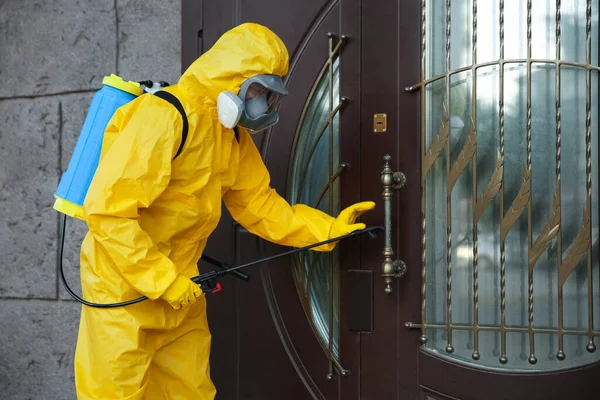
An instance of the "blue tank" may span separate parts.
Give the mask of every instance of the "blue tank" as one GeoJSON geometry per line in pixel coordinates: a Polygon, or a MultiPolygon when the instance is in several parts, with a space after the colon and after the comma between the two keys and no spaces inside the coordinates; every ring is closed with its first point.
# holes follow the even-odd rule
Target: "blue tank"
{"type": "Polygon", "coordinates": [[[110,120],[117,109],[140,95],[144,92],[138,83],[125,81],[113,74],[103,79],[103,86],[94,96],[79,137],[67,169],[62,176],[55,194],[55,200],[54,209],[69,216],[83,219],[83,203],[99,162],[105,130],[110,120]]]}

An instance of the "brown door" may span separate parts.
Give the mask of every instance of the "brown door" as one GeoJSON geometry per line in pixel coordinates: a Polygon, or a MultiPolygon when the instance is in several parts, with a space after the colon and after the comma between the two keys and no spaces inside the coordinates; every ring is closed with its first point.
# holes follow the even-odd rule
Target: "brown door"
{"type": "MultiPolygon", "coordinates": [[[[256,138],[272,177],[272,185],[292,203],[305,203],[335,215],[343,207],[361,200],[376,200],[378,207],[362,219],[369,225],[386,225],[384,193],[389,201],[389,261],[403,260],[407,271],[401,278],[389,277],[389,294],[382,273],[386,235],[349,239],[332,254],[311,254],[275,260],[250,270],[250,283],[228,277],[221,280],[225,290],[209,298],[209,322],[213,333],[212,372],[221,399],[593,399],[599,396],[593,378],[600,373],[599,354],[596,345],[600,322],[598,224],[598,2],[513,0],[432,2],[339,0],[230,2],[183,1],[183,63],[185,67],[227,29],[245,20],[269,25],[287,43],[292,59],[287,83],[291,94],[282,104],[280,124],[256,138]],[[390,155],[389,172],[403,172],[407,180],[404,187],[383,189],[382,176],[385,155],[390,155]]],[[[223,219],[206,253],[234,265],[288,250],[257,240],[223,213],[223,219]]]]}

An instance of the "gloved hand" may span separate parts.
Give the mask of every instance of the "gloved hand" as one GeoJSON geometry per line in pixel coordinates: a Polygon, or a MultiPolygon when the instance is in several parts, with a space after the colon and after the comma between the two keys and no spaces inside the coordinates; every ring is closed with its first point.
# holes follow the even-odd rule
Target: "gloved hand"
{"type": "MultiPolygon", "coordinates": [[[[359,216],[375,207],[375,203],[371,201],[357,203],[344,209],[333,222],[329,232],[328,239],[339,237],[353,232],[357,230],[361,230],[366,228],[365,223],[354,223],[359,216]]],[[[332,251],[336,246],[338,242],[334,242],[314,248],[312,250],[327,252],[332,251]]]]}
{"type": "Polygon", "coordinates": [[[202,295],[202,291],[199,286],[190,279],[182,275],[178,275],[177,277],[162,295],[161,298],[167,302],[176,310],[187,307],[194,303],[202,295]]]}
{"type": "Polygon", "coordinates": [[[334,221],[330,230],[329,239],[342,236],[353,232],[357,230],[361,230],[366,228],[365,223],[355,223],[356,219],[367,211],[371,210],[375,207],[375,203],[371,201],[357,203],[343,210],[334,221]]]}

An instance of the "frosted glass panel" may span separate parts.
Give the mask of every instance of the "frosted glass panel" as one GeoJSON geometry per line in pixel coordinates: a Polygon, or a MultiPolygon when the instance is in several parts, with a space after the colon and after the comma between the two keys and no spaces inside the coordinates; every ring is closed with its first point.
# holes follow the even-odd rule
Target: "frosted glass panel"
{"type": "Polygon", "coordinates": [[[556,370],[599,362],[600,310],[598,184],[598,3],[581,0],[562,1],[558,9],[555,1],[534,1],[528,10],[526,0],[495,0],[487,2],[427,2],[425,38],[423,155],[425,289],[423,295],[425,310],[421,327],[425,349],[441,357],[480,368],[514,371],[556,370]]]}
{"type": "MultiPolygon", "coordinates": [[[[327,65],[317,82],[314,90],[305,107],[304,117],[299,126],[290,169],[291,181],[289,196],[290,204],[306,204],[332,215],[336,215],[340,212],[339,195],[339,181],[329,182],[339,165],[339,114],[335,113],[329,126],[330,108],[335,109],[339,103],[339,58],[333,61],[331,78],[327,65]],[[330,79],[332,80],[333,102],[330,106],[330,79]],[[330,166],[330,154],[332,162],[330,166]]],[[[324,348],[331,349],[334,357],[338,357],[339,327],[339,273],[338,250],[328,253],[323,253],[311,251],[305,252],[295,260],[294,274],[301,298],[314,329],[324,348]]]]}

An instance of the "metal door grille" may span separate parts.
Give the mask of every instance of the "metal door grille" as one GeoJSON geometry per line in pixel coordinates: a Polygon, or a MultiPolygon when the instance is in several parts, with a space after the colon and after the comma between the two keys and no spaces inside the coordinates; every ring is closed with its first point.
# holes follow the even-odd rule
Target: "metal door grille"
{"type": "MultiPolygon", "coordinates": [[[[478,63],[478,46],[486,46],[490,43],[478,43],[478,23],[491,24],[488,19],[478,21],[478,1],[471,0],[471,65],[451,69],[452,7],[451,0],[445,2],[445,72],[428,77],[427,62],[429,40],[427,18],[431,13],[430,8],[444,5],[422,0],[422,81],[406,90],[421,92],[422,222],[422,292],[421,324],[407,323],[408,327],[421,329],[421,342],[426,349],[432,332],[443,332],[446,344],[445,351],[449,356],[455,352],[454,331],[468,331],[472,360],[476,361],[489,356],[481,352],[479,340],[481,333],[492,332],[500,338],[496,356],[501,365],[509,363],[507,333],[521,333],[527,337],[528,363],[532,366],[537,363],[536,336],[547,334],[557,337],[555,359],[562,361],[566,358],[564,338],[570,335],[586,338],[585,348],[590,354],[596,351],[595,339],[600,333],[594,326],[594,291],[598,289],[598,277],[593,276],[598,263],[598,256],[592,253],[593,243],[597,241],[598,216],[595,207],[598,188],[593,186],[597,172],[597,142],[592,140],[593,119],[597,122],[597,114],[592,105],[598,95],[597,76],[600,67],[592,64],[592,56],[597,57],[597,52],[592,47],[592,23],[597,21],[597,5],[590,0],[580,2],[585,11],[585,62],[570,61],[561,56],[562,17],[560,0],[556,1],[554,17],[556,58],[552,59],[533,58],[532,50],[532,0],[522,0],[526,19],[526,58],[505,58],[505,31],[512,28],[505,23],[507,17],[504,0],[495,0],[494,16],[498,25],[499,58],[478,63]],[[554,154],[546,166],[554,169],[554,192],[544,202],[552,205],[548,216],[536,233],[531,218],[536,214],[536,204],[532,201],[536,176],[532,171],[532,156],[536,151],[532,134],[532,70],[549,72],[554,75],[554,102],[555,132],[545,132],[555,136],[554,154]],[[470,250],[470,323],[455,323],[453,317],[453,264],[456,258],[457,243],[453,243],[453,191],[459,181],[463,183],[470,180],[469,221],[468,225],[470,250]],[[525,120],[525,159],[521,169],[520,185],[507,191],[507,162],[505,145],[506,75],[521,70],[525,76],[526,96],[525,109],[521,111],[525,120]],[[499,82],[497,104],[497,154],[484,182],[478,176],[478,150],[486,127],[478,123],[478,83],[487,74],[493,74],[499,82]],[[527,257],[520,267],[527,287],[526,308],[527,319],[524,324],[507,324],[507,285],[514,284],[514,280],[507,282],[506,238],[522,224],[524,231],[526,218],[526,236],[522,245],[527,257]],[[561,187],[564,135],[585,140],[585,150],[579,156],[585,159],[585,206],[576,213],[571,211],[570,199],[561,187]],[[556,268],[558,325],[545,327],[534,320],[534,272],[542,257],[552,257],[556,268]],[[482,215],[497,211],[495,230],[499,255],[497,273],[499,280],[499,293],[480,293],[479,234],[487,228],[480,228],[482,215]],[[445,227],[445,256],[441,261],[428,259],[428,246],[432,235],[427,229],[428,214],[432,209],[428,204],[437,193],[428,194],[435,174],[442,174],[446,188],[438,190],[445,199],[445,227]],[[575,70],[585,73],[585,99],[581,98],[581,105],[585,104],[585,131],[574,133],[572,127],[563,125],[562,90],[570,85],[562,76],[575,70]],[[587,321],[582,321],[586,328],[570,329],[565,327],[563,290],[568,279],[575,270],[585,268],[585,287],[580,287],[578,292],[587,302],[587,321]],[[463,136],[454,138],[451,118],[452,96],[461,96],[453,91],[455,84],[461,79],[470,79],[470,93],[464,95],[470,103],[470,116],[463,136]],[[433,321],[428,314],[428,264],[435,272],[445,268],[445,310],[442,322],[433,321]],[[429,118],[433,112],[429,92],[444,84],[445,95],[441,105],[441,123],[436,135],[431,133],[429,118]],[[499,314],[499,324],[480,323],[480,298],[499,295],[499,306],[492,311],[499,314]],[[570,237],[562,231],[565,224],[574,218],[579,221],[577,234],[570,237]]],[[[599,360],[594,356],[586,362],[599,360]]]]}

